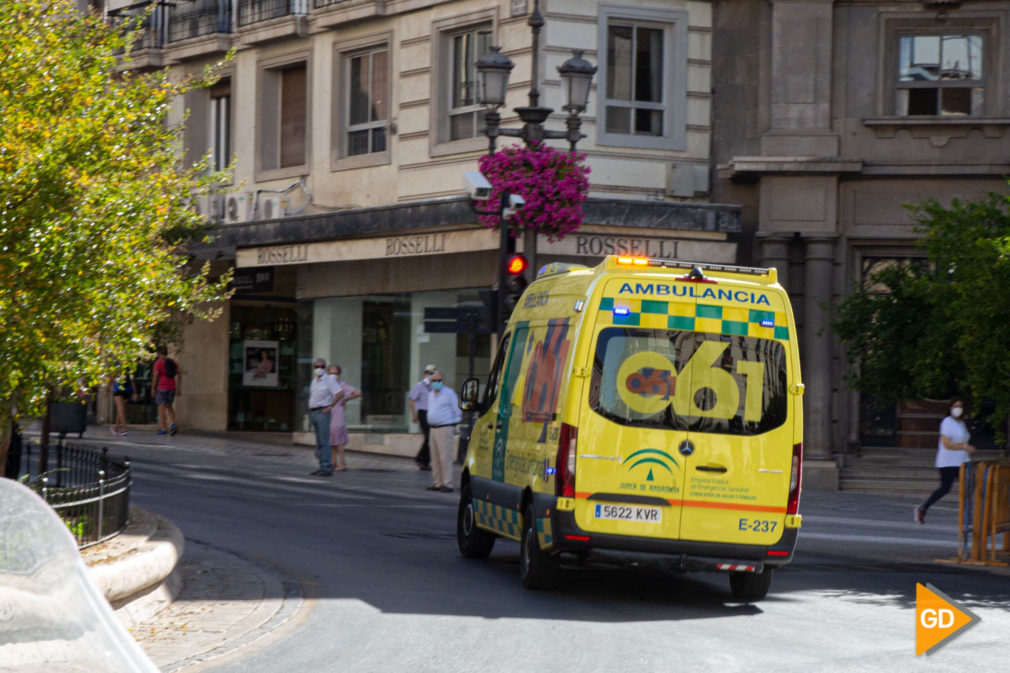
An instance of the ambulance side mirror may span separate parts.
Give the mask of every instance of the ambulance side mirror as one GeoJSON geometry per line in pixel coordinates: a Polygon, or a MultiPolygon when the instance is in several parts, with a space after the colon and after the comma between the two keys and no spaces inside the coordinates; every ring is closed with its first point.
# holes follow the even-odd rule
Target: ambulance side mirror
{"type": "Polygon", "coordinates": [[[461,388],[459,406],[464,411],[474,411],[479,409],[479,380],[476,378],[468,378],[463,383],[461,388]]]}

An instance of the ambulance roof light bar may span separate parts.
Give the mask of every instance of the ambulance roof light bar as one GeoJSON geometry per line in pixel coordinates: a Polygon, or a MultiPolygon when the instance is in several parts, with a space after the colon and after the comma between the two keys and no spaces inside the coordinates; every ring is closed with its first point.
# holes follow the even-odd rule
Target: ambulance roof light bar
{"type": "Polygon", "coordinates": [[[689,273],[695,270],[743,274],[763,276],[770,276],[774,283],[777,279],[777,274],[774,268],[752,267],[700,262],[695,262],[637,256],[616,256],[616,264],[622,266],[677,268],[687,269],[689,273]]]}

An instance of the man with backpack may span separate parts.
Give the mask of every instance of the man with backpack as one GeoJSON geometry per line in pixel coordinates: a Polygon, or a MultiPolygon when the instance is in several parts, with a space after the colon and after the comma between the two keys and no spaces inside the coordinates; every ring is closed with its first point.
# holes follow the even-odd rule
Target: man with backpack
{"type": "Polygon", "coordinates": [[[175,360],[167,357],[167,348],[162,346],[157,349],[157,358],[153,366],[152,393],[158,408],[158,435],[175,435],[177,430],[173,405],[175,396],[180,394],[181,375],[175,360]]]}

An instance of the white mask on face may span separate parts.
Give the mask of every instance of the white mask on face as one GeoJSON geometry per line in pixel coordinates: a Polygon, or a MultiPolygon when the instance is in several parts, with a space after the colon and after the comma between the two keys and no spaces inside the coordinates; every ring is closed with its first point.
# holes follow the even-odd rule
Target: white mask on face
{"type": "Polygon", "coordinates": [[[956,407],[951,410],[951,415],[955,418],[959,418],[962,416],[963,412],[963,408],[961,407],[956,407]]]}
{"type": "Polygon", "coordinates": [[[318,367],[314,369],[314,373],[317,378],[322,376],[326,374],[326,370],[323,368],[318,367]]]}

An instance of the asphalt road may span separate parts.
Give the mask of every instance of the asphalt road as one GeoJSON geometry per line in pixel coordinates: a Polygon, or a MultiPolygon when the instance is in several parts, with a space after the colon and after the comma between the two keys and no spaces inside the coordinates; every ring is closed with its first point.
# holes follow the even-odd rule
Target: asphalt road
{"type": "Polygon", "coordinates": [[[221,673],[448,671],[608,671],[906,671],[1004,670],[1010,663],[1010,574],[933,563],[956,554],[954,497],[933,508],[924,527],[911,523],[912,499],[885,496],[805,492],[801,506],[804,522],[795,562],[777,573],[768,599],[753,605],[734,603],[725,575],[676,574],[654,565],[568,567],[556,591],[525,591],[518,580],[518,543],[500,540],[486,562],[460,558],[455,543],[456,495],[426,492],[430,477],[402,459],[351,456],[352,470],[326,479],[308,476],[314,463],[310,449],[265,445],[211,449],[141,444],[130,448],[135,470],[134,503],[171,519],[189,539],[263,562],[299,579],[308,600],[299,615],[265,638],[200,668],[221,673]],[[933,654],[915,657],[915,583],[930,583],[980,615],[982,621],[933,654]]]}

